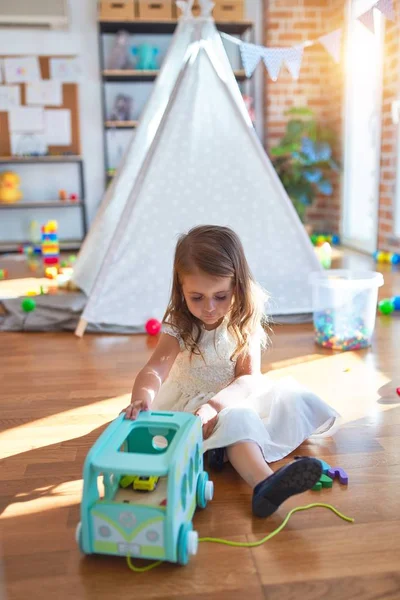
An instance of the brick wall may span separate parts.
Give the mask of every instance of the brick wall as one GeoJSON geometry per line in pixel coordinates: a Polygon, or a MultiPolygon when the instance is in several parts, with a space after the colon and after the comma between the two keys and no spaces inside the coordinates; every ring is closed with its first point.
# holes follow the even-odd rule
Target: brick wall
{"type": "Polygon", "coordinates": [[[394,231],[396,182],[397,127],[393,122],[391,117],[392,101],[399,99],[400,83],[400,69],[399,58],[400,48],[399,33],[400,11],[400,0],[395,0],[394,4],[396,12],[396,24],[386,20],[385,35],[383,82],[382,127],[380,197],[378,232],[378,249],[398,252],[400,248],[400,239],[395,237],[394,231]]]}
{"type": "MultiPolygon", "coordinates": [[[[294,106],[307,106],[313,110],[320,123],[333,129],[337,136],[337,157],[341,160],[341,152],[343,73],[342,68],[336,65],[322,45],[318,44],[305,49],[299,81],[293,81],[288,71],[283,67],[278,82],[273,82],[266,74],[265,105],[265,142],[267,149],[276,144],[283,135],[287,118],[284,114],[287,109],[294,106]]],[[[314,39],[343,25],[345,0],[265,0],[265,35],[264,44],[268,46],[288,46],[314,39]]],[[[334,194],[330,197],[319,196],[314,206],[309,208],[307,219],[318,230],[337,232],[340,224],[340,193],[339,176],[334,176],[334,194]]]]}

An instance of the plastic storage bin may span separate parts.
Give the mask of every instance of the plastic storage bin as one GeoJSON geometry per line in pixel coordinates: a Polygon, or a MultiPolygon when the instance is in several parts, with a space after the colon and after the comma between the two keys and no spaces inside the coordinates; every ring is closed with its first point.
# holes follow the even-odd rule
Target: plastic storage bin
{"type": "Polygon", "coordinates": [[[370,271],[355,271],[342,269],[312,273],[309,280],[312,285],[313,311],[313,318],[316,343],[326,348],[337,350],[352,350],[364,348],[370,346],[375,324],[378,288],[383,285],[383,277],[381,273],[370,271]]]}

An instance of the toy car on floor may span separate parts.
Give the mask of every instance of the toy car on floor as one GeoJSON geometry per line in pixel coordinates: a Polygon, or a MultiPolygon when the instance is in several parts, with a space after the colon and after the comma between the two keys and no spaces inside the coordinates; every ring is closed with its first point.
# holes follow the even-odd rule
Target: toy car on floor
{"type": "Polygon", "coordinates": [[[203,470],[202,431],[200,419],[189,413],[157,412],[148,411],[141,413],[136,421],[127,420],[122,414],[108,426],[89,451],[84,464],[83,475],[83,492],[81,506],[81,522],[77,525],[76,537],[81,550],[86,554],[97,553],[167,561],[187,564],[189,557],[197,553],[198,535],[193,529],[192,521],[196,506],[204,508],[213,495],[213,483],[208,480],[208,474],[203,470]],[[143,495],[143,488],[151,493],[143,495]],[[121,487],[122,481],[128,485],[121,487]]]}

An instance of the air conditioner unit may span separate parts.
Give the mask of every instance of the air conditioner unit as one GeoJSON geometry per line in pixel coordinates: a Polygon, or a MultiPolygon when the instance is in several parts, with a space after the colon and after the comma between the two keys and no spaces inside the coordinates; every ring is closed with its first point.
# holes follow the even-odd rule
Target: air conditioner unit
{"type": "Polygon", "coordinates": [[[62,29],[67,28],[69,23],[68,14],[68,0],[0,0],[0,27],[46,28],[62,29]]]}

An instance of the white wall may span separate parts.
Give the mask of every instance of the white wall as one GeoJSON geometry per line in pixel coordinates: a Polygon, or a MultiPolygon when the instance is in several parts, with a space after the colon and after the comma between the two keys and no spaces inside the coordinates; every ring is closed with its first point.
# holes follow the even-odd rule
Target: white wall
{"type": "MultiPolygon", "coordinates": [[[[70,27],[68,31],[29,30],[24,29],[0,30],[0,55],[13,54],[59,55],[71,54],[80,56],[82,71],[82,79],[79,86],[81,148],[84,161],[86,196],[89,218],[92,219],[103,194],[104,188],[103,137],[101,106],[101,93],[99,67],[96,4],[95,0],[69,0],[70,8],[70,27]]],[[[21,218],[23,211],[0,211],[0,240],[27,239],[26,220],[35,219],[41,221],[59,216],[62,221],[62,230],[59,237],[76,238],[80,232],[79,212],[72,214],[76,209],[56,209],[51,212],[47,210],[30,211],[29,217],[21,218]]],[[[37,190],[48,172],[52,179],[58,176],[61,188],[65,188],[65,181],[72,181],[72,187],[76,186],[75,176],[71,171],[71,166],[58,166],[52,165],[44,169],[24,166],[22,171],[18,169],[24,180],[24,185],[32,188],[34,199],[38,201],[37,190]],[[32,176],[32,168],[35,172],[32,176]]]]}

